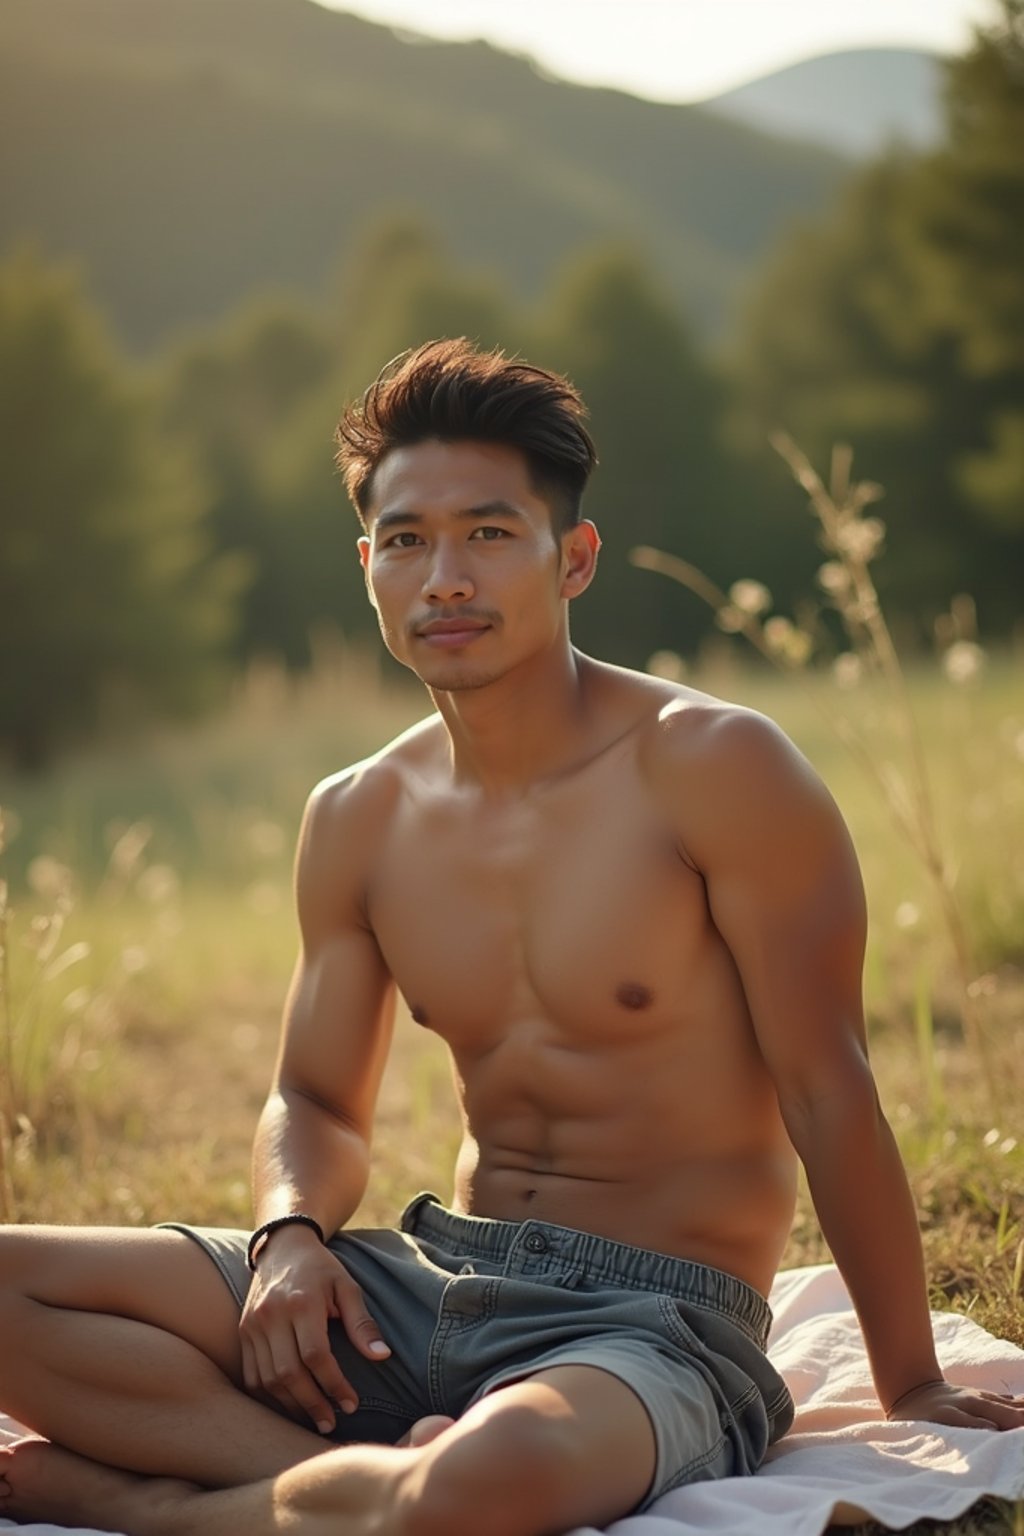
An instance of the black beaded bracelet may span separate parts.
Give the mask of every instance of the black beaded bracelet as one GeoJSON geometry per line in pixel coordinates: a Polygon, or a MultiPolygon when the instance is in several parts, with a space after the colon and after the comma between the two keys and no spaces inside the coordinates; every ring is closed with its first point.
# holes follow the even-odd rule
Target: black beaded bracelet
{"type": "Polygon", "coordinates": [[[324,1233],[319,1223],[312,1217],[304,1213],[290,1213],[268,1221],[255,1230],[249,1240],[247,1250],[247,1265],[250,1271],[255,1273],[255,1262],[257,1254],[268,1237],[276,1231],[290,1224],[300,1224],[308,1227],[315,1232],[322,1245],[325,1241],[324,1233]]]}

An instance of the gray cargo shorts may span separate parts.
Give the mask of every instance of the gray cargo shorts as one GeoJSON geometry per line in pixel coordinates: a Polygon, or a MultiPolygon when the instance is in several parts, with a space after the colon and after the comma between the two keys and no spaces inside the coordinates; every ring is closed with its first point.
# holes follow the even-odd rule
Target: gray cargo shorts
{"type": "MultiPolygon", "coordinates": [[[[395,1443],[419,1417],[437,1413],[459,1417],[468,1407],[502,1386],[554,1366],[585,1365],[603,1369],[626,1383],[643,1403],[653,1425],[657,1450],[655,1476],[638,1512],[669,1490],[689,1482],[754,1472],[769,1446],[792,1424],[793,1406],[787,1387],[764,1353],[771,1316],[767,1301],[744,1282],[717,1269],[537,1220],[512,1222],[452,1213],[428,1192],[411,1201],[397,1230],[343,1230],[328,1245],[357,1284],[392,1353],[384,1362],[367,1359],[353,1347],[339,1323],[329,1324],[333,1352],[361,1402],[355,1415],[338,1415],[335,1440],[395,1443]]],[[[196,1240],[218,1267],[241,1309],[251,1278],[245,1260],[248,1232],[164,1223],[196,1240]]]]}

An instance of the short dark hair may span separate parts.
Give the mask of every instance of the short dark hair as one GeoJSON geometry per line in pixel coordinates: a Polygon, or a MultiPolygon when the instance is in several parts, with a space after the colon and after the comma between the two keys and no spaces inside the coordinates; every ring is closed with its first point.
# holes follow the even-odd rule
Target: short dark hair
{"type": "Polygon", "coordinates": [[[534,487],[551,505],[553,526],[558,534],[579,521],[582,492],[597,460],[594,444],[582,422],[587,411],[576,388],[563,376],[507,356],[500,350],[482,351],[464,338],[433,340],[390,361],[360,399],[345,410],[338,425],[336,460],[350,497],[365,527],[374,473],[388,452],[433,438],[449,441],[469,440],[502,444],[523,452],[534,487]]]}

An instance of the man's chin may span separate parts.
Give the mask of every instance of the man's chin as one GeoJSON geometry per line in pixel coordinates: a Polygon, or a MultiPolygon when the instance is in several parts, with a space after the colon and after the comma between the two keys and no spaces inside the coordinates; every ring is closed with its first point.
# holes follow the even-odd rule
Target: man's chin
{"type": "Polygon", "coordinates": [[[496,681],[500,674],[494,670],[471,666],[465,663],[453,660],[446,664],[436,664],[411,668],[424,685],[433,692],[451,693],[481,689],[496,681]]]}

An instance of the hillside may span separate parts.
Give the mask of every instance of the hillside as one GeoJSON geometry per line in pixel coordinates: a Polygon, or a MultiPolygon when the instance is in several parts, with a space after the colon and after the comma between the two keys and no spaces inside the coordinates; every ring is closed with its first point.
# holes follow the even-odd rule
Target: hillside
{"type": "Polygon", "coordinates": [[[850,49],[803,61],[705,101],[701,105],[765,132],[800,139],[862,159],[882,152],[893,139],[923,150],[934,148],[942,135],[942,60],[939,55],[907,48],[850,49]]]}
{"type": "Polygon", "coordinates": [[[368,216],[401,208],[429,216],[460,260],[498,270],[521,292],[534,291],[566,251],[601,236],[631,236],[648,249],[701,334],[720,333],[738,285],[788,221],[821,209],[847,171],[847,163],[830,152],[769,137],[697,107],[661,105],[542,78],[529,63],[480,44],[426,44],[305,0],[1,0],[0,66],[0,245],[28,231],[50,252],[81,255],[93,287],[128,343],[144,350],[181,325],[209,321],[257,286],[317,290],[368,216]]]}

